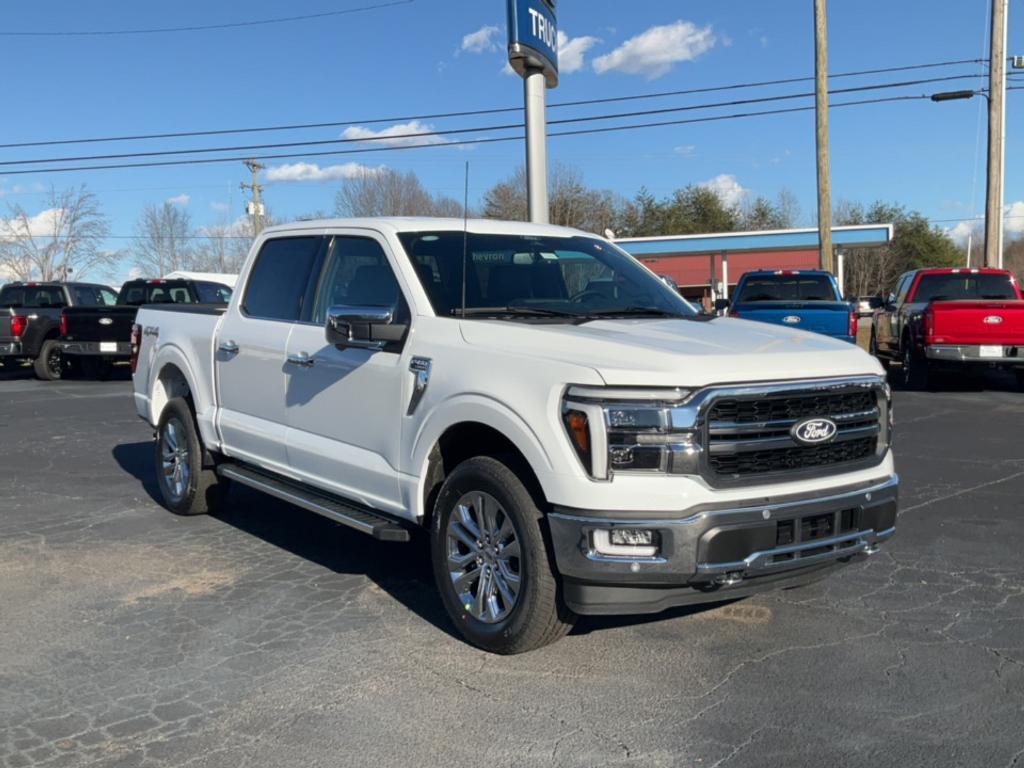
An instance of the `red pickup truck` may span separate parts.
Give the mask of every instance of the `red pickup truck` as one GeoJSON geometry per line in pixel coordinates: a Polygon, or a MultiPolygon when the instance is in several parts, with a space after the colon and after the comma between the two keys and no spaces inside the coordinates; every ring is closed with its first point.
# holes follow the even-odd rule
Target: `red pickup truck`
{"type": "Polygon", "coordinates": [[[1024,303],[1020,289],[1012,273],[996,269],[917,269],[902,275],[883,307],[874,313],[869,350],[884,362],[898,363],[901,381],[907,388],[916,389],[927,387],[930,373],[937,367],[996,366],[1014,368],[1020,384],[1024,387],[1024,303]]]}

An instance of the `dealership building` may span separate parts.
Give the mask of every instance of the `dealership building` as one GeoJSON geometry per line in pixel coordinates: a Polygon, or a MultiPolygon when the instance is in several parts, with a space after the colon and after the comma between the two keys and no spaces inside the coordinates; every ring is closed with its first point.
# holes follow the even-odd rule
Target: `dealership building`
{"type": "MultiPolygon", "coordinates": [[[[675,281],[683,295],[693,300],[726,298],[745,272],[762,269],[779,270],[802,270],[818,268],[819,258],[818,229],[807,228],[783,230],[615,239],[616,244],[646,264],[657,274],[669,277],[675,281]]],[[[842,261],[845,248],[866,248],[883,246],[891,242],[893,233],[892,224],[836,226],[832,231],[833,246],[836,253],[837,276],[842,286],[842,261]]]]}

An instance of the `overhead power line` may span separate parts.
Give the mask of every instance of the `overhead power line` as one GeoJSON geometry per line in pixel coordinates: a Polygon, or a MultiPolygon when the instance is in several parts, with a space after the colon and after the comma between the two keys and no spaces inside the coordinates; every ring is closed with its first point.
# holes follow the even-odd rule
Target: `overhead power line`
{"type": "MultiPolygon", "coordinates": [[[[356,125],[371,125],[492,115],[522,111],[522,106],[453,111],[438,113],[357,119],[310,123],[284,124],[280,125],[112,136],[6,143],[0,144],[1,149],[93,143],[98,143],[253,133],[328,128],[356,125]]],[[[553,103],[548,108],[562,108],[700,94],[814,81],[813,76],[746,82],[690,89],[657,92],[553,103]]],[[[844,72],[829,75],[833,79],[970,64],[984,64],[984,59],[963,59],[844,72]]]]}
{"type": "Polygon", "coordinates": [[[59,31],[49,30],[13,31],[0,31],[1,37],[83,37],[116,36],[174,33],[220,30],[279,24],[331,17],[410,4],[416,0],[390,0],[392,1],[312,14],[216,24],[179,26],[175,27],[146,28],[111,30],[59,31]]]}
{"type": "MultiPolygon", "coordinates": [[[[378,142],[382,140],[359,137],[248,145],[225,146],[99,155],[71,156],[0,161],[0,168],[51,163],[90,162],[105,160],[121,160],[137,158],[167,157],[228,152],[248,152],[262,150],[378,142]]],[[[814,97],[814,91],[672,107],[549,120],[548,126],[563,125],[638,117],[784,101],[814,97]]],[[[389,135],[383,139],[387,141],[423,140],[434,137],[522,129],[523,123],[504,124],[389,135]]],[[[976,78],[981,77],[975,73],[859,86],[829,90],[829,96],[873,91],[976,78]]]]}
{"type": "MultiPolygon", "coordinates": [[[[38,173],[59,173],[92,170],[100,170],[218,164],[244,161],[250,157],[257,159],[286,159],[351,155],[415,149],[479,145],[523,140],[521,136],[505,136],[383,147],[306,152],[265,154],[244,156],[153,161],[138,163],[115,163],[98,165],[4,171],[3,175],[8,176],[38,173]]],[[[803,112],[813,110],[814,106],[802,106],[740,113],[596,128],[549,132],[549,137],[588,135],[631,130],[740,119],[762,116],[803,112]]],[[[834,103],[829,108],[840,108],[854,106],[930,99],[930,95],[903,95],[846,102],[834,103]]]]}

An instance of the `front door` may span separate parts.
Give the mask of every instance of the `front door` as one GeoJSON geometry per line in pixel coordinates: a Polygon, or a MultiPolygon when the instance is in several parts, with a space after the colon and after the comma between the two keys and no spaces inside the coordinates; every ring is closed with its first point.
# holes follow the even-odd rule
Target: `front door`
{"type": "Polygon", "coordinates": [[[287,470],[285,380],[285,370],[288,339],[308,300],[310,276],[324,241],[322,236],[271,238],[263,244],[250,271],[244,294],[229,308],[214,344],[218,397],[220,405],[219,428],[225,451],[230,456],[278,471],[287,470]]]}
{"type": "Polygon", "coordinates": [[[387,307],[395,309],[395,322],[409,325],[409,309],[388,259],[385,240],[370,235],[334,235],[322,270],[308,322],[296,325],[289,341],[285,386],[288,417],[288,458],[292,469],[301,479],[383,511],[399,513],[404,509],[400,496],[398,465],[404,387],[409,376],[401,341],[378,351],[350,348],[340,349],[326,342],[324,327],[329,306],[387,307]]]}

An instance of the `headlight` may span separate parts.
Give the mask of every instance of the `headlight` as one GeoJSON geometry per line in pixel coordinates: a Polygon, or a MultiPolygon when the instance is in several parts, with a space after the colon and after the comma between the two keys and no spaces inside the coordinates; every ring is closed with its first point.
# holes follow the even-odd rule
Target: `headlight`
{"type": "Polygon", "coordinates": [[[701,450],[693,411],[684,406],[691,391],[677,388],[653,389],[570,387],[563,400],[562,417],[568,437],[583,465],[592,477],[602,480],[609,479],[614,472],[681,474],[696,474],[701,450]]]}

